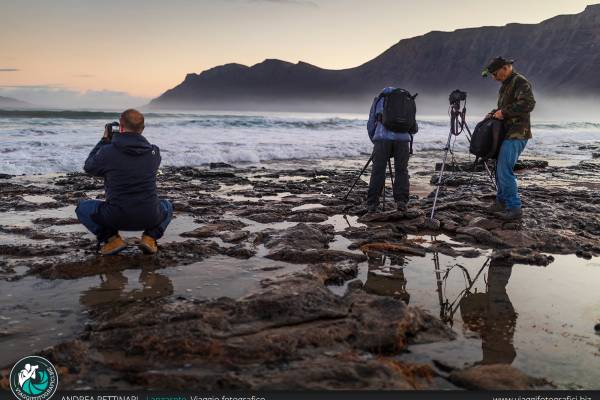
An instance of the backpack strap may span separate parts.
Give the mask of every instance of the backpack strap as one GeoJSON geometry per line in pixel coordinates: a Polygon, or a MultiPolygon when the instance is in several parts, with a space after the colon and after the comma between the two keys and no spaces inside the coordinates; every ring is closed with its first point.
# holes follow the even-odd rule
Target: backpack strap
{"type": "MultiPolygon", "coordinates": [[[[381,99],[386,97],[388,94],[382,92],[375,98],[374,103],[374,108],[376,109],[377,104],[381,99]]],[[[382,123],[382,117],[383,119],[382,113],[379,113],[375,112],[375,117],[377,122],[382,123]]]]}

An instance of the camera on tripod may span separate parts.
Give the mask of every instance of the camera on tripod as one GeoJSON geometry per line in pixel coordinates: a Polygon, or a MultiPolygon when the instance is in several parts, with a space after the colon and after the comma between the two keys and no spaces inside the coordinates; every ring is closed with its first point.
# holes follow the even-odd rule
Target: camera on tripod
{"type": "Polygon", "coordinates": [[[452,91],[449,96],[449,101],[450,105],[454,105],[459,106],[461,101],[466,101],[467,95],[467,93],[458,89],[452,91]]]}

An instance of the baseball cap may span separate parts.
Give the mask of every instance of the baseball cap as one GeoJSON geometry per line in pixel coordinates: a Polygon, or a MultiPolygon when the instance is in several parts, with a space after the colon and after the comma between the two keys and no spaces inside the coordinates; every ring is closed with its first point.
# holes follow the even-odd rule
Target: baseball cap
{"type": "Polygon", "coordinates": [[[482,77],[487,77],[489,73],[490,74],[496,71],[505,65],[514,63],[514,60],[508,59],[506,59],[500,56],[497,57],[493,58],[482,72],[482,77]]]}

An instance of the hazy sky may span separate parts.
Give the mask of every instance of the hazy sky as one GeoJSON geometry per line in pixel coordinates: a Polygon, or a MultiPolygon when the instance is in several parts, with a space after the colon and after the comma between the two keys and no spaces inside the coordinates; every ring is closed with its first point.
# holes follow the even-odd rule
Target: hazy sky
{"type": "Polygon", "coordinates": [[[267,58],[277,58],[293,62],[301,60],[325,68],[339,69],[359,65],[376,56],[400,40],[436,30],[450,30],[487,25],[503,25],[510,22],[535,23],[556,15],[578,13],[595,0],[506,0],[500,1],[462,0],[378,0],[196,0],[145,1],[109,0],[0,0],[0,95],[36,93],[40,97],[52,93],[61,93],[65,96],[123,96],[154,97],[181,82],[186,74],[230,62],[252,65],[267,58]]]}

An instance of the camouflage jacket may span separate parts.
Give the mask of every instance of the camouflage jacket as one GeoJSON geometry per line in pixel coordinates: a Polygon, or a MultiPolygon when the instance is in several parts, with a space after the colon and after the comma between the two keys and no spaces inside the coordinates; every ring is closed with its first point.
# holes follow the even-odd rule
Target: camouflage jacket
{"type": "Polygon", "coordinates": [[[498,109],[502,111],[504,118],[504,126],[506,130],[506,139],[532,139],[530,119],[530,112],[534,109],[535,101],[530,83],[525,77],[515,72],[513,72],[502,84],[499,91],[498,104],[498,109]]]}

